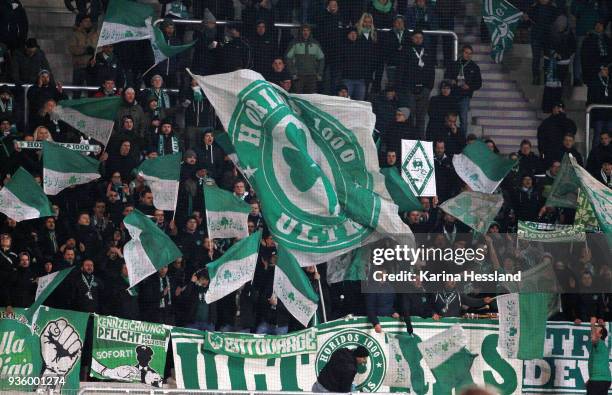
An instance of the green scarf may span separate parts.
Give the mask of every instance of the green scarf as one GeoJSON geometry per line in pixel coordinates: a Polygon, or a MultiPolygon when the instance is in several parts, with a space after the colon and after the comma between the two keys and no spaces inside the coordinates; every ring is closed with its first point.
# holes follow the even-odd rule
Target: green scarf
{"type": "Polygon", "coordinates": [[[374,8],[378,11],[382,13],[388,13],[391,11],[392,5],[392,1],[390,0],[385,4],[383,4],[378,0],[372,0],[372,4],[374,8]]]}
{"type": "MultiPolygon", "coordinates": [[[[165,155],[165,140],[164,135],[160,133],[158,137],[158,155],[161,156],[165,155]]],[[[172,153],[176,153],[179,152],[179,143],[177,137],[174,135],[171,136],[172,153]]]]}

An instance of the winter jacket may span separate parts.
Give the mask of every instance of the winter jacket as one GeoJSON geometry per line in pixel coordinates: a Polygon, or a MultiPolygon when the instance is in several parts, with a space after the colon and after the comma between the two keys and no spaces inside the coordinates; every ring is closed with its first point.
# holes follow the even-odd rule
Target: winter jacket
{"type": "Polygon", "coordinates": [[[458,114],[459,110],[456,97],[452,95],[447,96],[441,95],[431,97],[428,109],[429,121],[426,134],[429,139],[433,142],[433,136],[440,136],[440,131],[444,128],[446,115],[452,112],[458,114]]]}
{"type": "Polygon", "coordinates": [[[411,48],[410,33],[405,29],[402,34],[392,30],[383,35],[384,61],[388,66],[397,66],[401,65],[411,48]]]}
{"type": "Polygon", "coordinates": [[[571,6],[571,13],[576,19],[576,37],[582,37],[592,30],[595,24],[600,18],[600,9],[598,0],[573,0],[571,6]]]}
{"type": "Polygon", "coordinates": [[[545,165],[549,166],[551,162],[556,156],[556,154],[561,148],[563,137],[567,132],[575,134],[577,129],[576,124],[563,113],[556,115],[552,115],[545,119],[539,126],[537,135],[538,139],[538,147],[541,157],[546,161],[545,165]]]}
{"type": "Polygon", "coordinates": [[[5,0],[0,3],[0,42],[5,43],[10,50],[14,50],[22,47],[28,36],[28,20],[26,12],[19,0],[5,0]]]}
{"type": "Polygon", "coordinates": [[[73,69],[83,69],[88,67],[90,59],[93,57],[98,40],[98,32],[94,30],[88,31],[80,28],[76,28],[71,37],[68,46],[70,52],[72,56],[73,69]]]}
{"type": "Polygon", "coordinates": [[[133,119],[134,125],[133,131],[142,139],[145,137],[147,124],[146,124],[143,110],[139,104],[134,100],[131,104],[124,99],[117,113],[115,121],[115,127],[118,131],[122,126],[122,120],[124,116],[129,116],[133,119]]]}
{"type": "MultiPolygon", "coordinates": [[[[612,104],[612,82],[610,78],[605,78],[599,75],[598,75],[589,82],[588,86],[586,107],[592,104],[612,104]]],[[[595,109],[591,111],[591,122],[602,121],[606,121],[612,119],[612,110],[608,109],[595,109]]]]}
{"type": "Polygon", "coordinates": [[[519,188],[515,194],[513,199],[513,203],[517,219],[524,221],[537,221],[539,211],[544,202],[541,196],[535,188],[531,188],[530,190],[524,190],[523,188],[519,188]]]}
{"type": "Polygon", "coordinates": [[[272,64],[275,51],[275,43],[272,36],[267,32],[262,36],[255,34],[251,41],[250,40],[253,57],[253,70],[254,70],[263,75],[269,70],[272,64]]]}
{"type": "Polygon", "coordinates": [[[330,392],[341,393],[347,393],[352,391],[352,383],[357,372],[357,363],[352,351],[346,348],[340,348],[334,352],[317,377],[317,382],[330,392]]]}
{"type": "Polygon", "coordinates": [[[210,30],[206,29],[202,31],[195,30],[193,33],[195,41],[192,62],[192,71],[197,74],[202,75],[208,75],[217,73],[221,69],[219,64],[221,48],[220,43],[222,39],[216,28],[210,30]]]}
{"type": "Polygon", "coordinates": [[[531,36],[541,41],[545,41],[549,39],[551,26],[559,14],[559,9],[551,3],[544,5],[537,2],[526,11],[532,23],[531,28],[531,36]]]}
{"type": "Polygon", "coordinates": [[[50,65],[43,50],[42,51],[39,47],[33,56],[29,56],[22,50],[15,51],[11,61],[11,75],[14,82],[23,83],[36,83],[38,75],[41,70],[47,70],[51,71],[50,65]]]}
{"type": "Polygon", "coordinates": [[[360,80],[371,79],[371,73],[369,78],[367,75],[369,65],[367,60],[369,56],[364,51],[364,46],[363,41],[359,40],[353,41],[346,39],[341,47],[340,65],[341,69],[341,79],[356,80],[360,80]]]}
{"type": "Polygon", "coordinates": [[[380,132],[386,131],[389,127],[394,121],[395,114],[398,107],[398,103],[397,99],[392,100],[388,100],[385,93],[382,93],[375,98],[372,105],[374,114],[376,115],[376,121],[375,128],[380,132]]]}
{"type": "Polygon", "coordinates": [[[406,19],[406,28],[412,30],[416,29],[423,30],[429,30],[433,27],[434,19],[433,11],[428,7],[423,8],[415,6],[407,8],[406,19]]]}
{"type": "Polygon", "coordinates": [[[471,98],[474,92],[478,90],[482,87],[482,80],[479,66],[473,61],[466,61],[462,58],[451,64],[445,71],[445,78],[455,81],[459,81],[462,73],[465,80],[464,81],[469,87],[469,89],[465,90],[458,86],[453,86],[453,94],[460,97],[466,96],[471,98]]]}
{"type": "Polygon", "coordinates": [[[588,84],[592,81],[597,79],[597,76],[601,66],[610,63],[612,52],[612,44],[606,32],[599,34],[593,31],[590,31],[583,42],[581,53],[581,58],[584,84],[588,84]]]}
{"type": "Polygon", "coordinates": [[[602,164],[604,160],[612,161],[612,144],[605,145],[601,144],[593,148],[589,155],[587,162],[587,169],[591,175],[596,176],[600,172],[602,164]]]}
{"type": "Polygon", "coordinates": [[[343,24],[341,18],[340,13],[333,14],[325,10],[324,13],[315,19],[316,25],[317,27],[314,33],[316,40],[320,43],[326,59],[326,62],[331,65],[335,65],[339,64],[339,57],[341,53],[343,39],[346,37],[342,28],[343,24]]]}
{"type": "Polygon", "coordinates": [[[251,68],[253,64],[253,54],[252,49],[248,42],[239,36],[238,38],[234,38],[225,44],[221,49],[222,63],[225,72],[229,72],[241,69],[251,68]]]}
{"type": "MultiPolygon", "coordinates": [[[[165,78],[168,76],[173,76],[178,72],[184,70],[186,63],[186,55],[189,54],[189,50],[186,50],[175,55],[169,58],[164,60],[155,66],[154,70],[151,71],[149,75],[153,75],[158,74],[165,78]]],[[[164,33],[164,39],[166,44],[170,46],[179,46],[184,44],[178,37],[174,36],[168,36],[164,33]]]]}
{"type": "Polygon", "coordinates": [[[419,90],[426,88],[430,90],[433,88],[435,77],[435,60],[424,46],[412,46],[407,51],[407,57],[400,66],[400,73],[399,75],[400,85],[403,90],[409,93],[420,94],[419,90]],[[423,68],[419,64],[419,59],[416,52],[421,53],[423,51],[422,60],[424,64],[423,68]]]}
{"type": "Polygon", "coordinates": [[[397,153],[401,153],[401,139],[411,140],[415,140],[419,138],[417,132],[411,126],[409,121],[403,122],[399,122],[393,121],[388,127],[387,129],[382,131],[382,142],[386,147],[386,151],[393,150],[397,153]]]}
{"type": "Polygon", "coordinates": [[[214,141],[213,144],[208,146],[203,144],[199,145],[195,150],[198,158],[198,168],[203,168],[207,170],[207,175],[219,181],[221,180],[225,164],[224,159],[224,152],[214,141]]]}
{"type": "Polygon", "coordinates": [[[89,71],[91,80],[91,84],[98,86],[103,85],[105,79],[112,78],[115,82],[115,86],[118,88],[124,88],[126,83],[126,73],[118,57],[113,52],[110,56],[103,53],[98,53],[96,56],[94,65],[89,67],[89,71]]]}
{"type": "Polygon", "coordinates": [[[300,76],[316,75],[322,77],[323,75],[325,64],[325,56],[319,44],[316,40],[310,38],[306,41],[300,40],[294,40],[289,46],[286,55],[287,63],[287,67],[290,73],[296,78],[300,76]]]}

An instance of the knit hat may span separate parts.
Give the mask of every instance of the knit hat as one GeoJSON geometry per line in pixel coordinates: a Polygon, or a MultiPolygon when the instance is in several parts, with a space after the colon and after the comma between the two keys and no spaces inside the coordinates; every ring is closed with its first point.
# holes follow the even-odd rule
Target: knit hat
{"type": "Polygon", "coordinates": [[[168,118],[164,118],[160,123],[160,127],[166,124],[173,126],[173,119],[169,117],[168,118]]]}
{"type": "Polygon", "coordinates": [[[39,46],[36,39],[34,38],[30,38],[26,40],[25,44],[25,48],[39,48],[39,46]]]}
{"type": "Polygon", "coordinates": [[[13,94],[8,86],[8,85],[5,84],[0,86],[0,95],[5,94],[3,93],[7,93],[11,95],[13,94]]]}
{"type": "Polygon", "coordinates": [[[44,74],[50,75],[50,71],[46,69],[43,69],[39,71],[38,76],[40,76],[44,74]]]}
{"type": "Polygon", "coordinates": [[[397,110],[397,112],[399,112],[403,114],[406,118],[409,118],[411,113],[411,112],[410,108],[406,107],[399,107],[397,110]]]}
{"type": "Polygon", "coordinates": [[[197,159],[197,155],[195,151],[190,149],[184,153],[183,158],[185,161],[188,158],[192,157],[197,159]]]}
{"type": "Polygon", "coordinates": [[[216,22],[216,18],[208,8],[207,8],[204,10],[203,23],[216,22]]]}

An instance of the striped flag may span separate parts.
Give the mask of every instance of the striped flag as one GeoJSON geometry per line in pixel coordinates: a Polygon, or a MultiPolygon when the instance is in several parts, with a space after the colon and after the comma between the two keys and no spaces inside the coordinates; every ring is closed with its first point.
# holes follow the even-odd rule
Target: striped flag
{"type": "Polygon", "coordinates": [[[42,188],[26,170],[20,167],[0,191],[0,211],[10,218],[18,222],[43,217],[52,216],[53,212],[51,208],[51,204],[44,192],[42,188]]]}
{"type": "Polygon", "coordinates": [[[251,210],[251,206],[231,193],[215,186],[204,186],[204,194],[208,235],[211,239],[224,238],[244,238],[248,236],[248,216],[251,210]]]}
{"type": "Polygon", "coordinates": [[[54,112],[55,116],[78,130],[87,137],[92,138],[107,146],[114,124],[114,120],[122,101],[121,97],[115,96],[103,98],[88,98],[73,100],[64,100],[59,102],[54,112]]]}
{"type": "Polygon", "coordinates": [[[517,162],[504,157],[491,151],[482,140],[477,140],[472,143],[467,145],[461,154],[454,155],[452,161],[456,171],[460,178],[474,191],[486,193],[493,193],[508,173],[517,162]]]}
{"type": "Polygon", "coordinates": [[[63,147],[55,143],[43,141],[43,180],[44,192],[48,195],[56,195],[66,188],[87,183],[101,177],[98,171],[100,163],[96,159],[86,156],[81,153],[63,147]]]}
{"type": "Polygon", "coordinates": [[[151,31],[146,21],[149,20],[149,25],[154,16],[154,9],[149,5],[139,3],[135,1],[121,0],[110,0],[106,12],[97,45],[98,48],[103,46],[120,42],[146,39],[151,37],[151,31]]]}

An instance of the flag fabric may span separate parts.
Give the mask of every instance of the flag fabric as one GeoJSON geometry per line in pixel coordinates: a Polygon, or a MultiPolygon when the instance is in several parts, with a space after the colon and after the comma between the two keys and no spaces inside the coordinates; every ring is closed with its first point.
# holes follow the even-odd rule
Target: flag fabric
{"type": "Polygon", "coordinates": [[[413,336],[406,334],[391,334],[385,333],[389,347],[389,355],[387,371],[384,379],[383,384],[391,387],[410,388],[410,393],[414,393],[418,395],[423,395],[428,392],[428,386],[425,382],[424,371],[420,364],[422,359],[422,355],[418,348],[420,340],[417,336],[413,336]]]}
{"type": "Polygon", "coordinates": [[[248,281],[252,281],[255,272],[262,233],[260,230],[247,237],[239,241],[230,248],[223,256],[207,265],[208,272],[210,277],[210,282],[208,291],[205,297],[206,303],[212,303],[237,290],[248,281]]]}
{"type": "Polygon", "coordinates": [[[167,211],[175,211],[178,196],[181,162],[181,153],[176,153],[171,155],[166,155],[151,159],[144,160],[136,170],[136,173],[143,178],[153,194],[154,205],[157,209],[167,211]]]}
{"type": "Polygon", "coordinates": [[[0,211],[10,218],[18,222],[43,217],[52,216],[53,212],[51,208],[51,203],[41,187],[34,179],[29,172],[20,167],[0,191],[0,211]]]}
{"type": "Polygon", "coordinates": [[[412,191],[415,196],[436,196],[436,183],[433,150],[433,143],[429,141],[411,140],[402,140],[401,165],[402,176],[412,191]]]}
{"type": "Polygon", "coordinates": [[[416,210],[423,210],[422,206],[419,200],[413,191],[399,173],[398,169],[391,167],[382,168],[381,171],[385,178],[385,185],[392,199],[398,207],[399,212],[408,212],[416,210]]]}
{"type": "Polygon", "coordinates": [[[465,331],[458,324],[418,344],[418,348],[436,380],[436,384],[440,387],[440,393],[450,393],[453,388],[457,389],[456,394],[463,387],[473,384],[470,372],[471,367],[477,354],[472,354],[467,348],[467,339],[465,331]]]}
{"type": "Polygon", "coordinates": [[[515,30],[522,17],[523,13],[514,6],[505,0],[484,0],[482,14],[486,25],[491,35],[491,57],[497,64],[503,61],[504,52],[512,47],[515,30]]]}
{"type": "Polygon", "coordinates": [[[322,95],[293,95],[268,82],[259,74],[251,70],[241,70],[226,74],[204,76],[192,75],[203,89],[228,133],[228,137],[235,149],[234,162],[261,199],[264,218],[277,242],[287,248],[301,264],[308,265],[324,262],[379,237],[378,233],[411,235],[410,229],[398,216],[398,208],[387,191],[379,168],[376,149],[371,138],[375,118],[369,103],[322,95]]]}
{"type": "MultiPolygon", "coordinates": [[[[153,67],[158,64],[167,59],[177,55],[184,51],[189,50],[195,43],[195,41],[187,44],[182,45],[172,46],[167,43],[163,33],[157,26],[150,26],[151,31],[150,36],[151,47],[152,47],[154,58],[154,63],[153,67]]],[[[146,24],[150,24],[149,20],[146,24]]]]}
{"type": "Polygon", "coordinates": [[[97,160],[76,151],[71,150],[51,142],[43,141],[43,182],[44,192],[48,195],[56,195],[68,187],[85,184],[101,177],[99,170],[100,162],[97,160]]]}
{"type": "Polygon", "coordinates": [[[523,221],[519,220],[518,223],[517,235],[519,239],[540,242],[548,242],[552,243],[563,242],[582,242],[586,239],[584,225],[565,225],[542,223],[527,221],[523,221]]]}
{"type": "Polygon", "coordinates": [[[486,193],[493,193],[517,161],[511,160],[504,157],[491,151],[482,140],[477,140],[472,143],[467,145],[461,154],[454,155],[452,161],[455,169],[460,178],[474,191],[486,193]]]}
{"type": "Polygon", "coordinates": [[[577,198],[577,203],[576,212],[574,220],[574,224],[583,226],[587,232],[599,232],[599,226],[597,218],[595,214],[592,206],[587,197],[585,192],[579,190],[577,198]]]}
{"type": "Polygon", "coordinates": [[[158,270],[162,267],[167,265],[183,255],[170,238],[161,230],[157,227],[155,223],[139,210],[135,210],[125,218],[123,222],[132,239],[126,243],[124,247],[124,259],[127,266],[130,289],[144,279],[158,270]]]}
{"type": "Polygon", "coordinates": [[[149,20],[149,25],[154,16],[154,9],[149,5],[127,0],[110,0],[107,8],[97,44],[98,48],[103,46],[120,42],[147,39],[151,37],[151,30],[145,21],[149,20]]]}
{"type": "Polygon", "coordinates": [[[204,194],[207,224],[208,234],[211,239],[224,238],[244,238],[248,236],[248,216],[251,210],[250,205],[231,193],[215,186],[204,186],[204,194]]]}
{"type": "Polygon", "coordinates": [[[327,280],[328,284],[332,284],[344,281],[361,281],[366,279],[366,260],[369,258],[367,246],[353,250],[346,254],[334,258],[327,262],[327,280]]]}
{"type": "Polygon", "coordinates": [[[486,234],[490,225],[491,225],[503,204],[503,196],[500,194],[487,194],[478,192],[466,191],[444,202],[440,207],[443,211],[455,217],[474,230],[482,234],[486,234]]]}
{"type": "Polygon", "coordinates": [[[28,310],[28,316],[32,317],[38,309],[46,300],[57,287],[70,273],[74,269],[71,267],[38,278],[38,282],[34,301],[28,310]]]}
{"type": "Polygon", "coordinates": [[[278,247],[278,257],[274,275],[273,291],[277,298],[281,301],[287,309],[302,325],[307,326],[310,320],[317,310],[319,299],[305,273],[291,253],[280,244],[278,247]]]}
{"type": "Polygon", "coordinates": [[[78,130],[88,138],[92,138],[107,146],[114,124],[114,120],[123,98],[116,96],[112,97],[98,98],[87,98],[72,100],[64,100],[59,102],[54,112],[53,116],[58,118],[78,130]]]}
{"type": "Polygon", "coordinates": [[[556,176],[545,204],[545,206],[571,208],[575,208],[577,204],[577,200],[580,187],[579,180],[578,180],[573,166],[569,154],[565,154],[561,162],[561,166],[556,176]]]}
{"type": "Polygon", "coordinates": [[[499,314],[499,327],[498,348],[501,353],[502,357],[526,360],[535,359],[542,359],[544,354],[544,344],[546,333],[546,324],[548,316],[548,307],[552,294],[536,293],[512,293],[498,296],[496,300],[499,314]]]}

